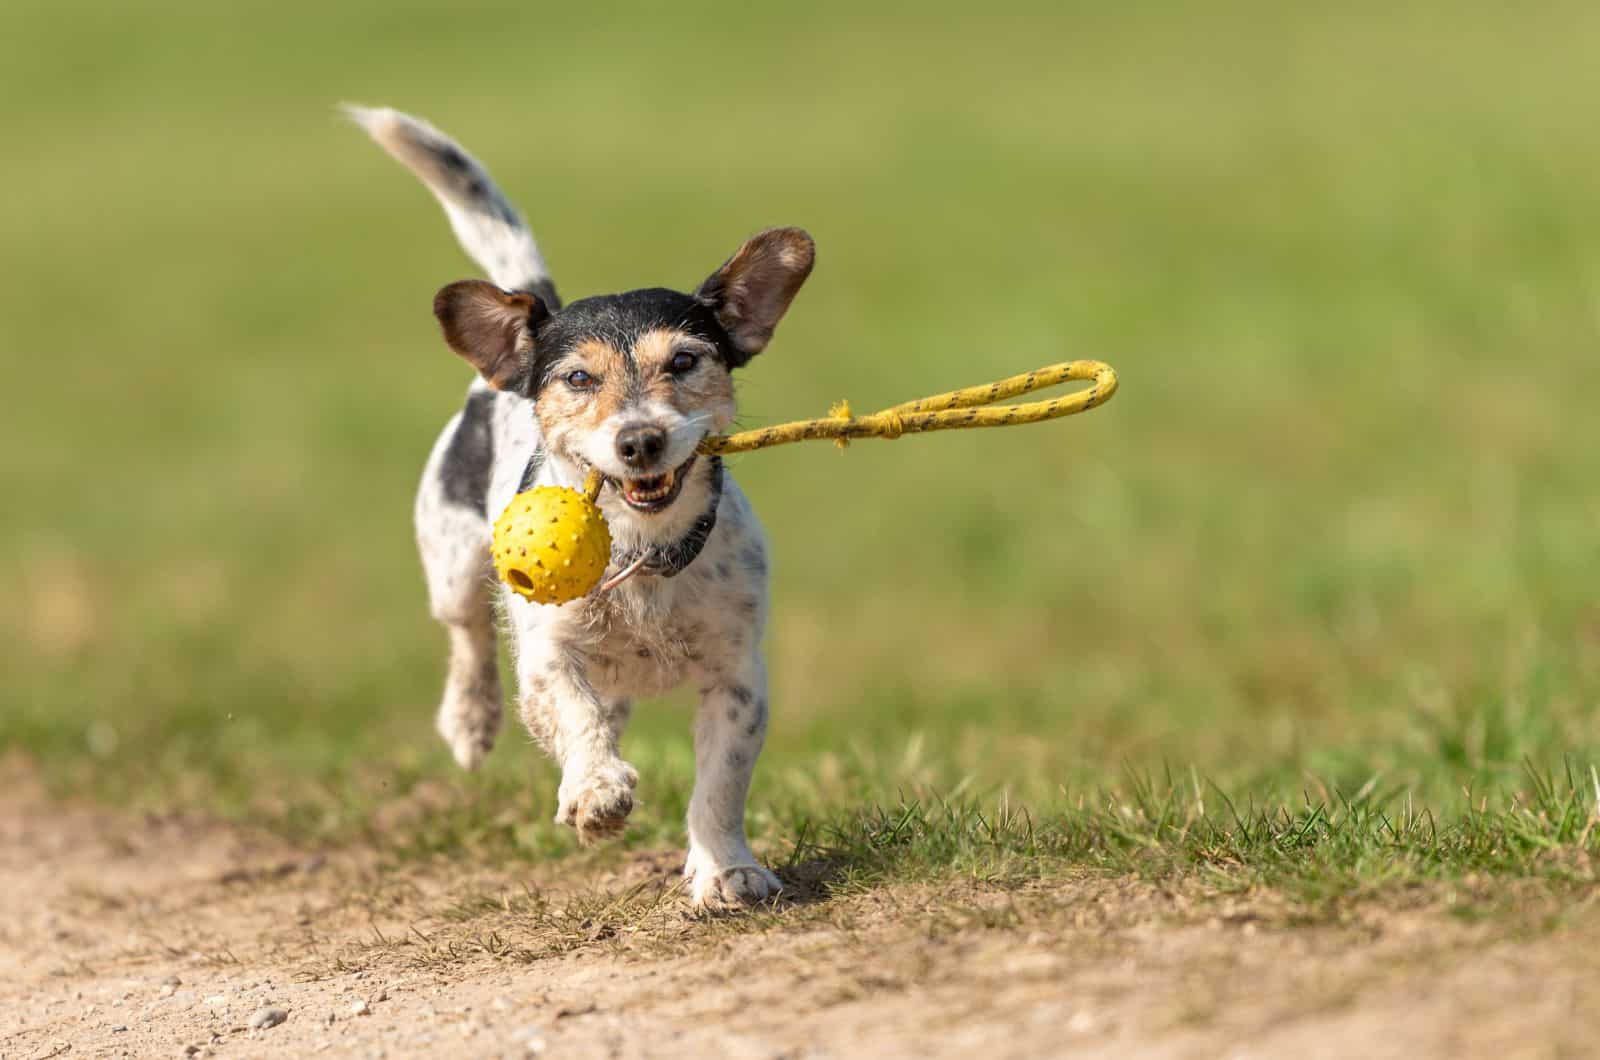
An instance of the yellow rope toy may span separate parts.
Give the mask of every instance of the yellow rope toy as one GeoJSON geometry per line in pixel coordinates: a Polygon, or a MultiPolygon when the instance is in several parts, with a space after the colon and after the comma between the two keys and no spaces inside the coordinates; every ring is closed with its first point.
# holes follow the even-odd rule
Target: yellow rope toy
{"type": "MultiPolygon", "coordinates": [[[[1074,415],[1106,403],[1118,389],[1115,369],[1099,361],[1081,360],[1056,364],[993,382],[904,403],[866,416],[852,417],[847,401],[837,403],[826,418],[804,420],[704,439],[697,450],[708,455],[739,453],[807,440],[832,439],[841,449],[857,438],[878,437],[892,440],[908,433],[1027,424],[1074,415]],[[992,403],[1070,381],[1093,381],[1088,388],[1048,400],[992,407],[992,403]]],[[[597,470],[590,472],[582,492],[564,487],[538,487],[516,495],[494,525],[493,558],[498,576],[523,598],[546,604],[564,604],[596,590],[610,561],[611,536],[596,500],[605,481],[597,470]]],[[[615,576],[603,588],[618,584],[632,569],[615,576]]]]}

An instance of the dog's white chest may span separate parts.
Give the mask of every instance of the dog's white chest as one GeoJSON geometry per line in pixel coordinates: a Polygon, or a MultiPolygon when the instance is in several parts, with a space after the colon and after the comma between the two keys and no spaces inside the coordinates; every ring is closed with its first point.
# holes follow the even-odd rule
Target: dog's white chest
{"type": "Polygon", "coordinates": [[[692,666],[702,658],[706,626],[693,618],[696,610],[690,603],[692,581],[675,584],[654,579],[618,590],[598,609],[603,613],[596,625],[600,635],[591,648],[592,681],[611,695],[628,698],[661,694],[683,681],[692,666]]]}

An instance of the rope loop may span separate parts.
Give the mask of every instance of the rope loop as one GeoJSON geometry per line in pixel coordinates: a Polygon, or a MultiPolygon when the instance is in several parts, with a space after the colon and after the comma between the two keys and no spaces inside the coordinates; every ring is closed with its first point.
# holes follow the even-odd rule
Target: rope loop
{"type": "Polygon", "coordinates": [[[1107,402],[1119,387],[1115,369],[1101,361],[1081,360],[1055,364],[987,384],[961,389],[897,405],[865,417],[853,417],[848,400],[836,402],[825,418],[798,421],[726,435],[703,438],[698,450],[709,455],[743,452],[812,439],[832,439],[841,450],[854,438],[875,437],[893,440],[908,433],[1004,426],[1039,422],[1084,412],[1107,402]],[[1020,404],[998,405],[993,403],[1070,381],[1091,381],[1091,386],[1064,396],[1020,404]]]}

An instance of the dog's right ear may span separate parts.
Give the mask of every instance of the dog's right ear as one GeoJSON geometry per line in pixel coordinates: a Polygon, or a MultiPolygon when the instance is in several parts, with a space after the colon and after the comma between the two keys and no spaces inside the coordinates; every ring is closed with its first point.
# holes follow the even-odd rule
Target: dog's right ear
{"type": "Polygon", "coordinates": [[[735,351],[729,367],[741,367],[765,348],[791,301],[812,270],[815,254],[813,238],[801,228],[769,228],[746,241],[739,250],[700,286],[693,297],[712,310],[730,338],[735,351]]]}
{"type": "Polygon", "coordinates": [[[532,361],[535,328],[550,314],[544,303],[537,295],[525,292],[508,292],[482,280],[466,280],[447,285],[436,294],[433,308],[446,342],[452,350],[473,365],[484,379],[497,390],[511,389],[527,377],[532,361]]]}

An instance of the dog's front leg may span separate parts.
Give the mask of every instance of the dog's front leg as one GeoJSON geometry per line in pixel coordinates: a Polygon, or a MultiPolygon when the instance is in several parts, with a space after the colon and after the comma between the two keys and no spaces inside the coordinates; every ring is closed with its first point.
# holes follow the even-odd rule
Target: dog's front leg
{"type": "Polygon", "coordinates": [[[555,649],[519,659],[522,716],[530,732],[560,764],[562,771],[556,823],[572,826],[585,845],[622,834],[633,805],[638,772],[620,757],[618,744],[631,707],[626,700],[609,700],[597,693],[585,676],[581,657],[555,649]]]}
{"type": "Polygon", "coordinates": [[[765,668],[759,653],[753,653],[729,673],[717,675],[703,688],[695,726],[696,778],[688,813],[689,851],[685,871],[696,907],[719,910],[762,902],[778,892],[781,884],[775,875],[757,862],[747,842],[744,825],[745,803],[754,766],[764,741],[769,716],[765,668]]]}

